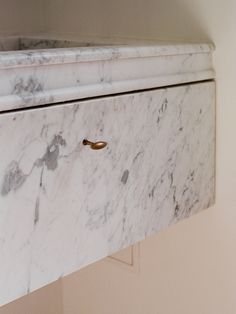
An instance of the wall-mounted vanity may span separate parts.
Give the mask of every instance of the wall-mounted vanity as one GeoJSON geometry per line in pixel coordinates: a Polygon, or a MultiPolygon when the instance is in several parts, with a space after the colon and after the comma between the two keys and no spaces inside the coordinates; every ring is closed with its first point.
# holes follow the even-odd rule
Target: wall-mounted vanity
{"type": "Polygon", "coordinates": [[[149,236],[174,223],[211,206],[214,201],[215,135],[215,95],[214,72],[212,68],[212,46],[205,44],[133,44],[86,43],[55,38],[10,37],[0,40],[0,198],[0,306],[11,301],[149,236]],[[91,144],[102,141],[101,146],[91,144]]]}

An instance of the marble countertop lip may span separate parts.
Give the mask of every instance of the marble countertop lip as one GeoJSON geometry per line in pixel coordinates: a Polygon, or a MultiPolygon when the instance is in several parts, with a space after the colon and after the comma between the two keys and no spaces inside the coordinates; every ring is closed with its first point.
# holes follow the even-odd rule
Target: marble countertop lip
{"type": "Polygon", "coordinates": [[[214,48],[213,44],[181,43],[166,43],[162,42],[156,43],[138,42],[129,44],[124,41],[111,46],[107,43],[101,45],[95,40],[80,40],[77,47],[70,47],[70,43],[62,46],[66,43],[55,44],[56,38],[43,43],[43,39],[28,37],[25,42],[22,37],[22,43],[9,42],[2,40],[2,52],[0,52],[0,83],[2,87],[0,93],[0,111],[41,105],[51,103],[62,102],[69,99],[74,100],[89,97],[127,92],[136,89],[143,89],[180,84],[214,78],[212,59],[212,52],[214,48]],[[29,50],[20,50],[22,48],[29,48],[29,50]],[[19,50],[9,51],[9,49],[19,49],[19,50]]]}
{"type": "Polygon", "coordinates": [[[98,61],[107,61],[115,59],[126,59],[152,57],[163,57],[187,54],[197,54],[210,53],[215,49],[213,44],[209,43],[163,43],[141,44],[136,44],[127,45],[127,44],[121,45],[121,44],[98,46],[80,47],[59,48],[13,51],[4,51],[0,52],[0,69],[33,66],[41,65],[39,66],[48,65],[63,64],[98,61]]]}

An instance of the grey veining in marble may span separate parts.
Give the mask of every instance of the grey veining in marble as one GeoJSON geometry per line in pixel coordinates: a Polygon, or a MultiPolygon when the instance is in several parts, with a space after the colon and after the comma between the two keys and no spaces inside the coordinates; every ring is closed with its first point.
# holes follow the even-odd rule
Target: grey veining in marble
{"type": "Polygon", "coordinates": [[[6,303],[127,246],[132,244],[170,225],[210,206],[214,201],[214,171],[215,125],[214,115],[215,90],[213,82],[208,82],[126,95],[78,102],[70,104],[13,113],[2,114],[0,118],[0,147],[5,148],[1,150],[0,179],[0,304],[6,303]],[[82,144],[84,138],[92,140],[106,140],[109,146],[100,151],[94,151],[82,144]]]}
{"type": "MultiPolygon", "coordinates": [[[[95,44],[91,42],[84,42],[72,40],[53,39],[36,37],[17,37],[11,36],[13,37],[1,38],[0,39],[0,51],[10,52],[11,51],[24,51],[25,54],[27,50],[44,50],[61,48],[84,47],[99,46],[103,46],[106,44],[102,43],[97,43],[95,44]]],[[[29,58],[29,53],[28,56],[29,58]]]]}
{"type": "Polygon", "coordinates": [[[0,112],[8,110],[81,99],[91,97],[170,85],[210,79],[214,79],[214,72],[212,68],[212,46],[207,44],[131,44],[117,45],[64,40],[57,40],[41,38],[9,38],[0,40],[0,56],[0,112]]]}

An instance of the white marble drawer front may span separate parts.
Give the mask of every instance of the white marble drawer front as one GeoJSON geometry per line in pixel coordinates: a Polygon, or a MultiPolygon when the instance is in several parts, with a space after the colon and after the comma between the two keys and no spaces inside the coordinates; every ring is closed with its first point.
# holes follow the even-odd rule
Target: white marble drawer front
{"type": "Polygon", "coordinates": [[[0,143],[1,151],[0,174],[0,304],[4,304],[129,245],[141,240],[173,223],[210,206],[214,200],[214,152],[215,130],[214,112],[215,94],[214,81],[196,84],[111,97],[102,98],[62,105],[8,113],[0,115],[0,143]],[[96,151],[82,144],[84,138],[93,141],[102,140],[108,142],[108,146],[103,149],[96,151]]]}

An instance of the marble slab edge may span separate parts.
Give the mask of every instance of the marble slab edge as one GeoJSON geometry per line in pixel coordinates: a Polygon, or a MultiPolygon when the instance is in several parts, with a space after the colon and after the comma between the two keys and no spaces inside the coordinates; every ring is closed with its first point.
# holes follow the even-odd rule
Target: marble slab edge
{"type": "MultiPolygon", "coordinates": [[[[187,44],[186,47],[176,47],[171,50],[164,51],[165,46],[151,47],[149,51],[147,47],[139,50],[128,47],[119,48],[124,54],[119,55],[116,52],[118,48],[80,48],[90,52],[90,58],[98,50],[103,53],[103,60],[87,59],[80,60],[81,54],[78,58],[77,62],[68,63],[67,57],[61,59],[61,63],[52,63],[56,60],[50,60],[41,56],[41,63],[22,66],[22,62],[17,65],[1,68],[1,60],[3,53],[0,53],[0,112],[8,110],[37,106],[100,96],[166,86],[182,84],[206,80],[214,79],[215,76],[212,64],[212,51],[210,45],[197,46],[202,52],[193,53],[187,44]],[[125,50],[129,54],[132,50],[133,55],[125,58],[125,50]],[[105,52],[109,50],[109,58],[105,52]]],[[[57,51],[61,50],[72,53],[73,49],[52,49],[57,51]]],[[[32,56],[32,52],[28,52],[30,61],[32,56]]],[[[49,52],[52,54],[57,52],[49,52]]],[[[47,52],[42,52],[43,55],[47,52]]]]}
{"type": "Polygon", "coordinates": [[[203,44],[169,44],[133,45],[120,45],[108,46],[110,45],[100,47],[95,45],[96,46],[73,48],[66,48],[33,50],[0,52],[0,69],[19,67],[22,66],[43,65],[84,62],[93,61],[100,61],[118,59],[140,58],[149,57],[172,56],[186,54],[211,53],[214,49],[214,45],[205,43],[203,44]]]}
{"type": "MultiPolygon", "coordinates": [[[[71,87],[39,92],[33,95],[29,95],[24,101],[16,95],[12,95],[0,97],[0,112],[3,112],[16,109],[31,107],[36,107],[42,105],[49,104],[53,105],[67,101],[79,100],[89,98],[103,96],[107,96],[127,92],[131,92],[158,87],[166,87],[179,84],[179,82],[182,77],[179,75],[174,75],[176,76],[145,79],[139,79],[131,81],[122,81],[110,83],[87,85],[80,87],[71,87]]],[[[204,71],[206,72],[198,73],[186,74],[184,82],[187,83],[209,80],[214,78],[214,71],[204,71]]]]}

